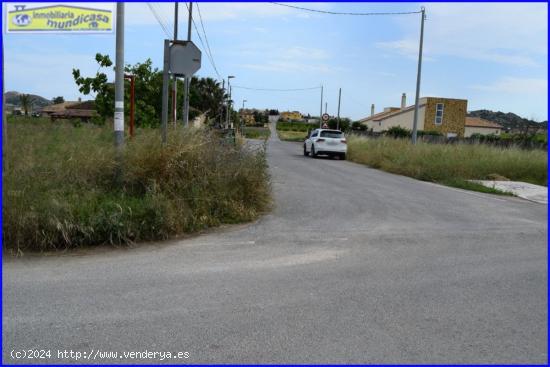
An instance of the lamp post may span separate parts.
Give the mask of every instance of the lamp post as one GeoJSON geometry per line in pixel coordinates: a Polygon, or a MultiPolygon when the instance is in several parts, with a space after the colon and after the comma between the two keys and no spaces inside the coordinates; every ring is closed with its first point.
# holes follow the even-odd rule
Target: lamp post
{"type": "Polygon", "coordinates": [[[245,104],[246,101],[247,103],[247,100],[243,99],[242,105],[242,109],[244,110],[245,104]]]}

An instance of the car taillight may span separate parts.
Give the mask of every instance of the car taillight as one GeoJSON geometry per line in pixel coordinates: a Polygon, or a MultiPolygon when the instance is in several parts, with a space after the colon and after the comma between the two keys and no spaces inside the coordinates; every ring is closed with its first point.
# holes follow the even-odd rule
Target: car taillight
{"type": "Polygon", "coordinates": [[[317,142],[323,142],[326,140],[324,139],[318,139],[317,142]]]}
{"type": "Polygon", "coordinates": [[[341,142],[345,144],[347,144],[347,143],[346,139],[341,139],[341,142]]]}

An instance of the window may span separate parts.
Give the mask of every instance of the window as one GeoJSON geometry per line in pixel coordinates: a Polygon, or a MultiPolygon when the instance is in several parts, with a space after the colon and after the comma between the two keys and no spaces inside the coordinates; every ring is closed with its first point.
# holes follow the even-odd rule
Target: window
{"type": "Polygon", "coordinates": [[[326,131],[321,131],[321,133],[320,137],[333,138],[341,138],[343,137],[342,132],[338,131],[324,130],[326,131]]]}
{"type": "Polygon", "coordinates": [[[313,131],[310,137],[311,138],[316,137],[318,132],[316,129],[315,131],[313,131]]]}
{"type": "Polygon", "coordinates": [[[437,103],[436,105],[436,109],[435,124],[437,125],[441,125],[443,120],[442,121],[443,116],[444,104],[442,103],[437,103]]]}

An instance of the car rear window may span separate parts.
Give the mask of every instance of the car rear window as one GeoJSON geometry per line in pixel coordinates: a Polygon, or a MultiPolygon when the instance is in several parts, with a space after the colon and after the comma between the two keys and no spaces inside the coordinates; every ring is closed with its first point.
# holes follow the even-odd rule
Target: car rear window
{"type": "Polygon", "coordinates": [[[333,138],[342,138],[343,136],[342,132],[338,131],[321,131],[321,133],[320,137],[333,138]]]}

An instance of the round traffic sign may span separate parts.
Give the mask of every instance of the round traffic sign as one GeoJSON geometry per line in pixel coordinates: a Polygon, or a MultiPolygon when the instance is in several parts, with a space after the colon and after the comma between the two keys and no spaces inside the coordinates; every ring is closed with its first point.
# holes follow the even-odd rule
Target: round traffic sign
{"type": "Polygon", "coordinates": [[[322,115],[322,120],[324,121],[328,121],[330,118],[330,116],[326,113],[322,115]]]}

